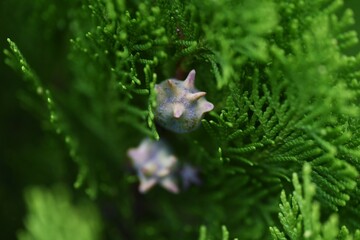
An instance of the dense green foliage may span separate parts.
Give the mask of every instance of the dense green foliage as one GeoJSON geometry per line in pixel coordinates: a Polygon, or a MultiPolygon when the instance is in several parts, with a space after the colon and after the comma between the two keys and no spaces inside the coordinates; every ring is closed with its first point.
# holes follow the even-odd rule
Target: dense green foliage
{"type": "Polygon", "coordinates": [[[310,173],[312,172],[309,164],[305,164],[303,170],[303,186],[299,182],[298,175],[294,172],[292,181],[295,189],[289,200],[288,201],[284,191],[282,191],[279,218],[284,230],[283,232],[276,227],[271,227],[270,229],[273,239],[332,239],[360,239],[360,232],[358,229],[353,236],[350,234],[348,229],[344,226],[339,229],[338,224],[338,216],[333,213],[326,222],[322,224],[320,220],[320,212],[319,203],[313,202],[313,198],[316,191],[316,186],[311,181],[310,173]]]}
{"type": "MultiPolygon", "coordinates": [[[[352,11],[336,0],[239,0],[200,1],[196,0],[149,0],[145,1],[105,0],[33,1],[18,0],[1,2],[2,9],[17,9],[25,29],[10,32],[21,24],[13,20],[5,30],[7,45],[4,51],[5,63],[12,68],[25,80],[9,86],[26,112],[20,110],[3,119],[4,141],[4,161],[0,163],[0,176],[5,179],[0,185],[0,197],[18,219],[9,222],[10,230],[17,231],[19,239],[44,239],[70,235],[77,239],[87,239],[89,235],[103,239],[227,239],[231,236],[240,239],[330,239],[358,239],[360,224],[359,196],[360,150],[359,102],[360,98],[360,54],[353,53],[358,40],[352,11]],[[202,185],[184,189],[177,195],[156,187],[144,195],[137,192],[138,180],[126,154],[128,149],[136,146],[146,137],[167,140],[181,163],[189,163],[201,170],[202,185]],[[207,98],[216,108],[204,118],[201,128],[189,134],[175,134],[157,126],[154,120],[156,101],[155,84],[173,76],[183,80],[191,69],[196,69],[196,87],[207,92],[207,98]],[[69,190],[41,191],[33,185],[51,186],[59,182],[69,190]],[[285,194],[293,185],[296,190],[288,198],[285,194]],[[84,208],[78,203],[89,200],[84,208]],[[43,225],[43,219],[54,224],[43,225]],[[15,119],[8,129],[4,127],[15,119]],[[75,222],[66,222],[69,217],[75,222]],[[47,235],[50,230],[54,237],[47,235]]],[[[10,112],[16,98],[4,92],[4,111],[10,112]]],[[[15,237],[15,233],[3,232],[5,238],[15,237]]],[[[4,211],[2,225],[6,224],[8,214],[4,211]]]]}
{"type": "Polygon", "coordinates": [[[98,214],[94,208],[94,207],[84,202],[75,207],[70,204],[70,200],[69,193],[63,188],[58,187],[52,192],[48,192],[42,189],[33,188],[28,191],[25,196],[29,211],[29,215],[25,221],[25,225],[28,231],[20,231],[18,238],[22,240],[28,240],[35,239],[39,240],[56,239],[60,240],[73,239],[73,238],[85,240],[98,239],[101,227],[98,214]]]}

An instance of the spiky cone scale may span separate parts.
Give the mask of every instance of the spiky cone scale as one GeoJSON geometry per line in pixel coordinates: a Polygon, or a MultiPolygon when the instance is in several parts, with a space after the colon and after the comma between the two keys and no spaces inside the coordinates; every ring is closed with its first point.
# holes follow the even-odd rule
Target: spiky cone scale
{"type": "Polygon", "coordinates": [[[177,194],[179,190],[174,180],[173,174],[176,167],[177,162],[177,158],[171,154],[166,144],[162,141],[155,141],[148,139],[144,139],[138,147],[129,149],[127,153],[131,159],[133,165],[137,172],[140,181],[139,190],[141,193],[145,193],[158,183],[163,187],[169,191],[177,194]]]}
{"type": "Polygon", "coordinates": [[[164,81],[159,84],[155,85],[155,90],[157,94],[157,104],[155,118],[158,124],[169,130],[179,133],[187,133],[193,131],[198,128],[205,113],[210,111],[214,108],[213,104],[205,99],[206,92],[202,92],[195,88],[195,70],[192,70],[184,81],[175,79],[169,79],[164,81]]]}

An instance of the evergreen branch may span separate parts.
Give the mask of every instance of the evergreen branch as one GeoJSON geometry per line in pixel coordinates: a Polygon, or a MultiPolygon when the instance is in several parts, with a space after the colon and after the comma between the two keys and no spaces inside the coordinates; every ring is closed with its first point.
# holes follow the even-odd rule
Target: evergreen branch
{"type": "MultiPolygon", "coordinates": [[[[74,184],[75,188],[79,188],[87,178],[89,170],[86,161],[80,156],[78,148],[78,142],[75,137],[68,129],[63,118],[63,116],[59,108],[55,102],[52,94],[50,90],[43,86],[36,74],[30,67],[26,60],[18,48],[16,44],[9,39],[7,39],[10,49],[4,51],[7,57],[5,61],[10,66],[21,73],[23,78],[30,83],[33,90],[41,99],[42,103],[46,105],[47,110],[48,120],[52,125],[54,130],[64,141],[68,149],[69,154],[72,158],[79,166],[79,172],[76,180],[74,184]]],[[[89,185],[89,189],[94,186],[89,185]]]]}
{"type": "Polygon", "coordinates": [[[52,239],[72,239],[70,238],[94,240],[99,239],[100,233],[102,226],[99,214],[92,204],[85,202],[78,206],[74,206],[71,202],[70,194],[65,188],[58,187],[50,191],[38,188],[28,189],[25,195],[25,197],[28,209],[28,214],[25,220],[25,224],[26,230],[22,230],[18,232],[18,238],[22,240],[39,239],[39,240],[52,239]]]}
{"type": "MultiPolygon", "coordinates": [[[[356,42],[356,36],[345,29],[353,23],[352,14],[346,10],[341,20],[337,20],[335,13],[343,3],[337,1],[333,3],[314,2],[299,6],[297,2],[281,4],[284,12],[280,12],[280,22],[285,21],[282,29],[276,29],[273,36],[275,44],[271,50],[273,59],[270,65],[264,66],[248,61],[238,72],[238,79],[233,79],[231,84],[226,80],[231,92],[220,115],[213,114],[216,120],[203,121],[205,129],[221,151],[221,159],[227,159],[232,168],[236,163],[230,159],[245,159],[254,163],[252,167],[276,167],[271,173],[280,176],[287,170],[298,171],[304,162],[309,162],[313,167],[315,183],[319,186],[317,196],[321,202],[335,210],[349,201],[349,195],[356,185],[355,180],[359,172],[358,157],[359,143],[356,139],[354,130],[347,127],[352,118],[360,112],[355,106],[360,92],[357,87],[352,88],[350,82],[358,82],[356,75],[360,64],[353,57],[348,57],[339,51],[343,49],[341,42],[345,45],[356,42]],[[327,8],[319,14],[308,6],[320,9],[327,8]],[[299,14],[305,16],[299,22],[299,14]],[[316,88],[312,87],[316,78],[316,88]],[[289,32],[284,35],[284,30],[289,32]]],[[[225,69],[224,65],[235,65],[224,62],[220,65],[225,69]]],[[[223,54],[228,55],[224,49],[223,54]]]]}
{"type": "Polygon", "coordinates": [[[124,98],[125,103],[118,107],[118,111],[124,108],[125,105],[132,104],[129,100],[134,98],[139,95],[148,96],[148,104],[146,110],[132,106],[129,114],[120,113],[118,119],[119,123],[123,123],[131,125],[139,131],[157,139],[159,138],[153,122],[154,118],[153,109],[155,105],[154,85],[156,81],[156,75],[152,69],[159,64],[159,60],[166,58],[166,53],[162,50],[168,42],[165,33],[165,29],[159,25],[154,27],[154,22],[161,13],[159,7],[151,7],[150,9],[144,4],[140,4],[139,8],[134,17],[131,16],[129,12],[124,12],[123,3],[115,3],[111,1],[92,1],[88,7],[92,15],[101,27],[92,30],[86,34],[86,38],[78,37],[73,49],[86,49],[89,56],[94,55],[98,52],[107,52],[110,57],[105,61],[100,61],[93,58],[89,64],[94,64],[94,60],[98,63],[97,67],[101,72],[107,65],[111,65],[110,77],[118,86],[120,98],[124,98]],[[146,118],[135,113],[144,112],[146,118]],[[144,69],[138,68],[139,64],[144,65],[144,69]],[[143,80],[138,79],[141,75],[143,80]],[[150,55],[152,59],[146,57],[150,55]],[[140,42],[139,37],[142,39],[140,42]]]}
{"type": "MultiPolygon", "coordinates": [[[[207,229],[203,224],[200,228],[199,238],[197,239],[202,240],[208,240],[213,239],[210,235],[209,237],[207,233],[207,229]]],[[[227,240],[231,239],[229,237],[229,235],[230,235],[228,230],[227,230],[226,226],[222,226],[222,234],[221,238],[218,239],[227,240]]],[[[236,240],[239,238],[234,238],[234,240],[236,240]]]]}
{"type": "Polygon", "coordinates": [[[276,12],[273,3],[268,1],[262,1],[255,4],[251,1],[245,0],[238,4],[233,5],[231,1],[226,1],[211,3],[211,8],[208,3],[203,3],[202,7],[216,12],[206,11],[200,11],[201,20],[205,23],[202,25],[206,40],[214,52],[214,56],[209,59],[216,77],[218,90],[223,88],[233,81],[238,79],[237,69],[241,69],[247,59],[265,61],[268,57],[267,48],[268,44],[264,37],[274,29],[277,21],[276,12]],[[238,11],[233,8],[241,8],[242,15],[224,14],[215,14],[218,12],[227,12],[238,11]],[[221,66],[219,71],[218,63],[221,66]],[[262,19],[266,16],[266,20],[262,19]],[[261,19],[265,21],[258,21],[261,19]],[[207,22],[211,19],[210,23],[207,22]],[[235,41],[232,39],[238,39],[235,41]]]}
{"type": "Polygon", "coordinates": [[[359,227],[358,223],[360,214],[360,211],[358,207],[360,203],[359,195],[360,193],[360,189],[359,185],[360,183],[358,178],[357,181],[357,187],[350,194],[350,199],[345,208],[340,209],[339,214],[343,220],[342,222],[348,226],[352,228],[349,229],[358,229],[359,227]]]}
{"type": "MultiPolygon", "coordinates": [[[[305,164],[303,168],[303,183],[301,184],[296,173],[293,174],[293,181],[294,190],[293,194],[289,196],[289,201],[284,191],[281,194],[281,198],[279,218],[283,231],[276,227],[270,227],[270,231],[273,239],[349,239],[353,239],[353,237],[344,225],[339,231],[338,224],[338,215],[332,214],[325,223],[321,223],[320,218],[320,208],[318,203],[314,202],[313,199],[315,195],[315,186],[311,179],[311,168],[309,164],[305,164]]],[[[357,230],[354,235],[354,239],[358,239],[359,235],[359,231],[357,230]]]]}

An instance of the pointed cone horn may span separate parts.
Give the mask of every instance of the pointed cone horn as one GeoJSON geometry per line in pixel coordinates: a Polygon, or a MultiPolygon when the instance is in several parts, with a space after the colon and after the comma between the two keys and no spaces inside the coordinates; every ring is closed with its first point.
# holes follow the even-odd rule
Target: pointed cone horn
{"type": "Polygon", "coordinates": [[[195,101],[206,95],[206,92],[199,92],[195,93],[191,93],[186,96],[186,98],[190,101],[195,101]]]}
{"type": "Polygon", "coordinates": [[[176,118],[180,118],[183,113],[184,113],[185,109],[183,105],[179,103],[177,103],[174,105],[173,112],[173,116],[176,118]]]}
{"type": "Polygon", "coordinates": [[[207,101],[203,104],[203,108],[202,106],[204,112],[208,112],[212,110],[213,110],[214,106],[213,104],[207,101]]]}
{"type": "Polygon", "coordinates": [[[145,193],[156,184],[156,180],[154,179],[150,179],[148,180],[142,180],[139,186],[139,192],[144,193],[145,193]]]}
{"type": "Polygon", "coordinates": [[[190,71],[187,77],[184,82],[184,85],[189,88],[193,88],[194,86],[196,72],[194,69],[190,71]]]}
{"type": "Polygon", "coordinates": [[[176,184],[172,178],[168,177],[167,177],[163,179],[162,179],[160,183],[162,187],[163,187],[169,191],[173,193],[178,193],[179,191],[179,190],[176,184]]]}
{"type": "Polygon", "coordinates": [[[128,157],[130,157],[133,163],[136,165],[140,164],[142,161],[143,160],[142,153],[135,148],[130,148],[132,149],[129,149],[127,153],[128,157]]]}
{"type": "Polygon", "coordinates": [[[176,90],[176,84],[172,81],[174,80],[168,79],[170,80],[167,80],[168,85],[172,90],[176,90]]]}

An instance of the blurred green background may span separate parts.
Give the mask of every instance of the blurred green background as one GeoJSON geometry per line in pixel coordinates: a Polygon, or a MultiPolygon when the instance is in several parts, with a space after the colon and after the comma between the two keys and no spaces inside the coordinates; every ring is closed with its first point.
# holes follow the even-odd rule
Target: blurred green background
{"type": "Polygon", "coordinates": [[[18,44],[32,67],[46,84],[51,84],[62,81],[66,81],[67,67],[67,50],[69,38],[67,31],[67,25],[68,10],[70,1],[52,1],[1,0],[0,5],[0,46],[1,50],[0,73],[2,85],[0,96],[1,100],[0,117],[0,147],[0,223],[1,227],[0,239],[15,239],[17,231],[23,227],[23,221],[26,211],[24,199],[24,190],[31,186],[38,185],[47,187],[62,182],[71,187],[77,170],[74,164],[70,159],[62,143],[52,131],[47,131],[47,124],[36,112],[28,111],[29,107],[24,102],[31,104],[32,102],[24,99],[33,98],[28,85],[23,81],[20,76],[4,63],[3,49],[8,47],[6,39],[10,38],[18,44]]]}
{"type": "MultiPolygon", "coordinates": [[[[77,174],[77,167],[67,154],[66,146],[53,131],[49,131],[48,123],[36,112],[30,110],[33,96],[28,85],[23,81],[20,76],[4,63],[4,54],[1,54],[0,69],[1,86],[0,131],[0,223],[1,227],[0,239],[15,239],[17,231],[23,228],[23,220],[26,213],[26,208],[24,200],[24,190],[32,186],[41,186],[50,187],[59,182],[71,187],[77,174]]],[[[1,0],[0,5],[0,46],[2,50],[8,47],[6,39],[10,38],[17,44],[32,67],[46,85],[62,88],[68,81],[70,76],[67,57],[70,35],[68,30],[71,26],[72,9],[81,8],[81,1],[75,0],[1,0]]],[[[347,0],[344,5],[353,9],[355,13],[356,23],[355,29],[360,33],[360,0],[347,0]]],[[[352,49],[353,53],[360,52],[360,44],[352,49]]]]}

